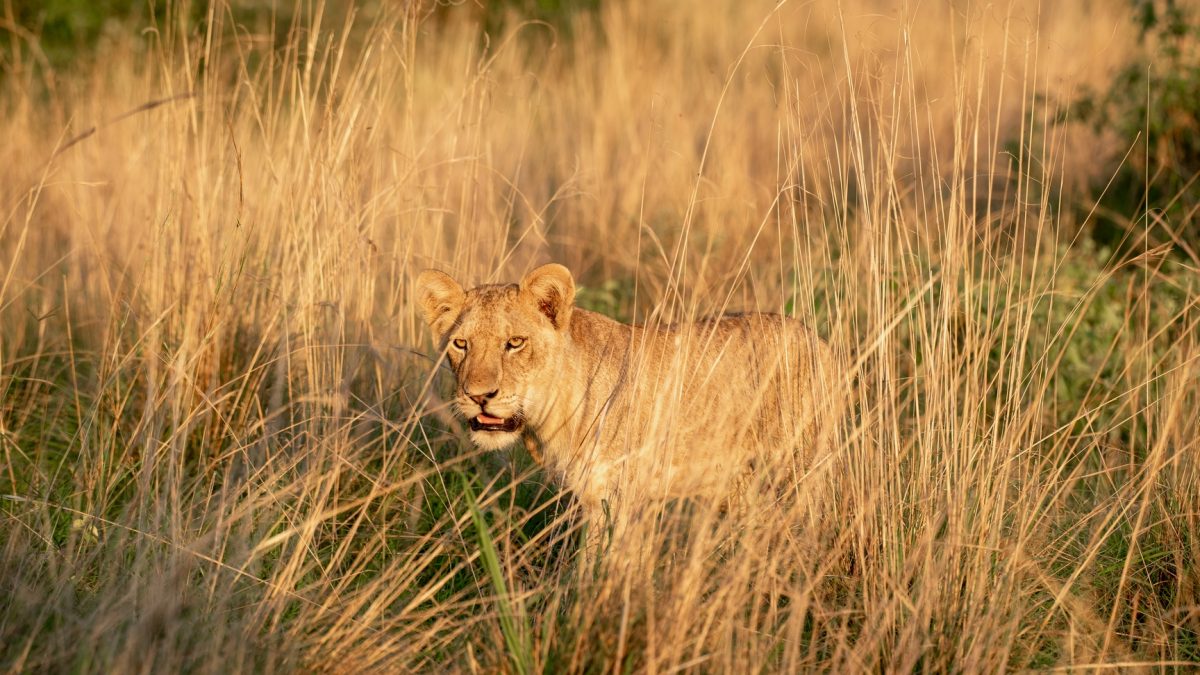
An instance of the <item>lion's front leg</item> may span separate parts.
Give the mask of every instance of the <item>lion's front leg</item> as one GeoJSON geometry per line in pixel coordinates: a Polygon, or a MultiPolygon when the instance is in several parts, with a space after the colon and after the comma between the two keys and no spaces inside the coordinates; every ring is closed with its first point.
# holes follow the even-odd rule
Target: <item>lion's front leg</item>
{"type": "Polygon", "coordinates": [[[595,573],[599,562],[609,547],[611,539],[611,524],[609,516],[608,500],[597,498],[580,496],[578,502],[583,532],[577,558],[579,568],[589,573],[595,573]]]}

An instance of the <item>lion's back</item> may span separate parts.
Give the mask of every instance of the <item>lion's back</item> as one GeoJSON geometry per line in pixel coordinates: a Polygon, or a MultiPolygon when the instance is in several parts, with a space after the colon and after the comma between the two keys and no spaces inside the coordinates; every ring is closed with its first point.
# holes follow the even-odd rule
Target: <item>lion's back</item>
{"type": "Polygon", "coordinates": [[[623,369],[625,382],[608,419],[605,446],[637,454],[630,466],[640,480],[666,483],[674,493],[720,492],[741,474],[751,461],[762,456],[810,458],[821,430],[827,426],[831,412],[827,394],[837,389],[833,353],[829,346],[802,321],[774,314],[750,313],[725,315],[659,328],[633,328],[623,369]]]}

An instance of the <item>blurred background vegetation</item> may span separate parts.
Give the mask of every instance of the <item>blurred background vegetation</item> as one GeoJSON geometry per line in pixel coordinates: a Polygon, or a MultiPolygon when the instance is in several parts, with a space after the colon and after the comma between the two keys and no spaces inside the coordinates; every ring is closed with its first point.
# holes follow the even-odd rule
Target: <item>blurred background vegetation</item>
{"type": "MultiPolygon", "coordinates": [[[[123,38],[155,31],[168,18],[185,21],[196,34],[203,33],[209,3],[190,1],[171,3],[160,0],[5,0],[0,26],[14,37],[14,43],[0,55],[1,75],[10,72],[14,60],[31,60],[52,71],[61,71],[82,60],[91,60],[107,39],[123,38]]],[[[444,15],[454,11],[470,13],[477,20],[484,35],[498,35],[512,16],[521,16],[522,20],[545,23],[558,36],[568,36],[571,16],[581,12],[595,11],[602,0],[490,0],[486,2],[471,0],[415,0],[410,3],[412,11],[444,15]]],[[[352,10],[369,14],[378,11],[382,4],[379,0],[314,2],[273,2],[269,0],[242,0],[230,4],[230,25],[248,27],[276,24],[286,26],[307,13],[317,11],[336,17],[344,17],[352,10]]]]}
{"type": "Polygon", "coordinates": [[[1136,23],[1140,42],[1147,48],[1144,54],[1119,70],[1106,90],[1086,89],[1073,107],[1075,119],[1099,133],[1109,132],[1126,141],[1131,150],[1128,159],[1109,173],[1110,182],[1091,185],[1094,196],[1106,195],[1105,203],[1091,202],[1095,214],[1092,231],[1097,241],[1107,246],[1129,247],[1131,229],[1142,224],[1130,221],[1128,214],[1140,214],[1165,226],[1157,229],[1148,245],[1171,244],[1195,252],[1200,241],[1197,212],[1200,207],[1200,98],[1200,6],[1175,0],[1132,0],[1131,20],[1136,23]]]}
{"type": "MultiPolygon", "coordinates": [[[[1057,123],[1087,127],[1096,134],[1115,137],[1128,154],[1096,158],[1106,165],[1080,195],[1072,195],[1072,204],[1090,237],[1104,250],[1127,255],[1161,244],[1169,244],[1181,255],[1195,258],[1200,249],[1200,53],[1200,7],[1177,0],[1113,0],[1126,3],[1144,49],[1141,55],[1120,68],[1107,87],[1085,87],[1069,107],[1058,109],[1057,123]]],[[[8,32],[9,43],[0,52],[0,82],[19,72],[52,88],[57,75],[92,62],[111,42],[152,41],[161,26],[182,22],[194,36],[205,34],[210,3],[151,0],[5,0],[0,18],[0,38],[8,32]]],[[[464,13],[480,27],[480,40],[496,39],[514,19],[544,25],[549,31],[528,33],[525,39],[549,44],[569,37],[574,17],[597,10],[603,0],[411,0],[408,10],[432,18],[431,26],[445,21],[453,12],[464,13]]],[[[339,23],[352,13],[372,15],[383,7],[379,1],[282,2],[246,0],[229,4],[226,28],[271,33],[278,47],[283,47],[289,35],[275,27],[303,25],[306,13],[319,12],[339,23]]]]}

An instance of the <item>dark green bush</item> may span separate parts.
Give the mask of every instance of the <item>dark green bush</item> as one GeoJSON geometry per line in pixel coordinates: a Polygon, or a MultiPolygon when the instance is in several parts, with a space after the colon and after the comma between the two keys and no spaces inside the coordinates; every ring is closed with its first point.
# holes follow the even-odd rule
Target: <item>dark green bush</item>
{"type": "MultiPolygon", "coordinates": [[[[1175,232],[1193,255],[1200,250],[1200,223],[1197,218],[1200,200],[1200,68],[1200,15],[1175,0],[1133,0],[1140,41],[1148,46],[1147,57],[1130,62],[1116,74],[1108,91],[1086,91],[1073,105],[1074,118],[1098,131],[1112,130],[1127,145],[1138,144],[1114,174],[1092,224],[1092,235],[1099,244],[1123,249],[1136,240],[1135,233],[1151,219],[1151,245],[1173,241],[1166,227],[1175,232]],[[1154,226],[1161,219],[1166,228],[1154,226]]],[[[1096,194],[1108,184],[1107,178],[1094,188],[1096,194]]]]}

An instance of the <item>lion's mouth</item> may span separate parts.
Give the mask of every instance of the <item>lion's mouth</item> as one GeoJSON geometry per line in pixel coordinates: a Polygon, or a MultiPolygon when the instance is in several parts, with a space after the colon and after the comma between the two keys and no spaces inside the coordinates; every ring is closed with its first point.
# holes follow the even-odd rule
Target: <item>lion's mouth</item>
{"type": "Polygon", "coordinates": [[[521,427],[522,423],[521,419],[517,416],[505,419],[492,416],[482,413],[477,416],[469,419],[468,424],[472,431],[503,432],[515,432],[521,427]]]}

